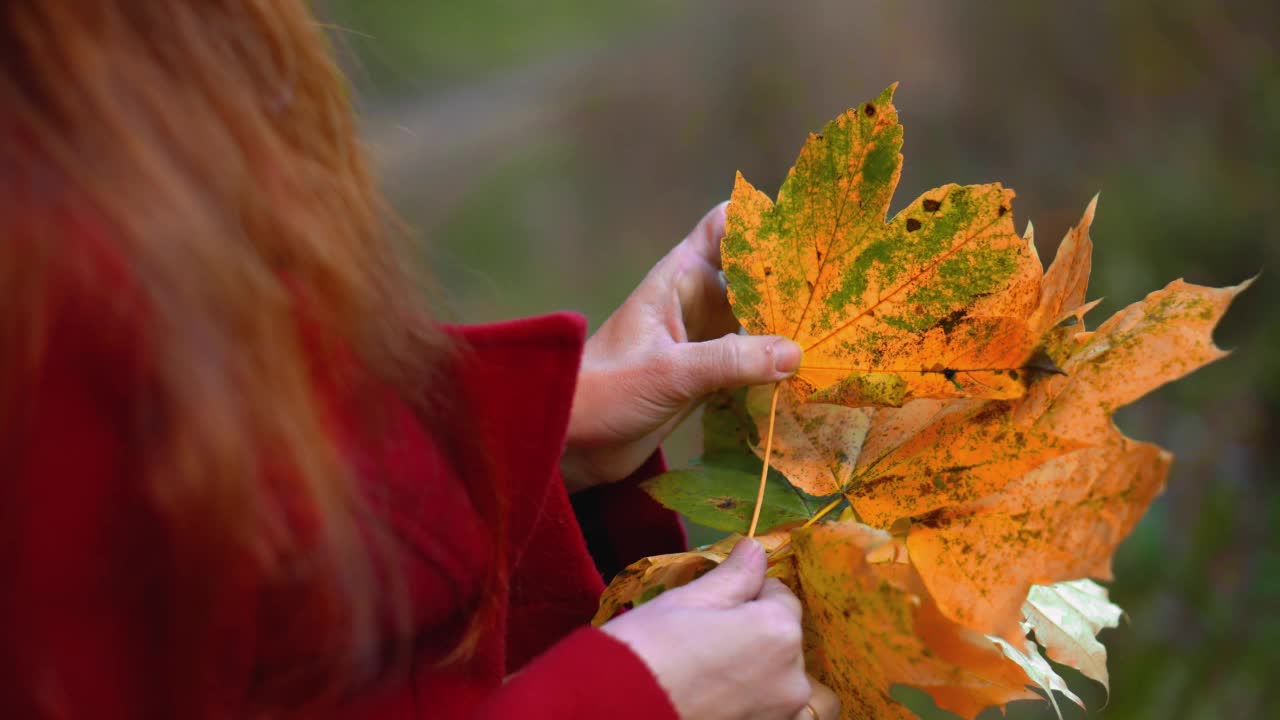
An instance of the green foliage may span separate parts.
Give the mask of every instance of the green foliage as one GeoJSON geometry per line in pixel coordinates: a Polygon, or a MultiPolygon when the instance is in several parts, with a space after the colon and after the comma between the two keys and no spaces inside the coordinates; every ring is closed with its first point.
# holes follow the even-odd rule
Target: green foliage
{"type": "MultiPolygon", "coordinates": [[[[749,445],[755,441],[755,427],[745,408],[746,388],[731,392],[716,393],[708,401],[703,415],[704,453],[690,468],[669,472],[642,483],[644,490],[666,507],[676,510],[692,521],[705,527],[726,532],[746,533],[754,509],[763,462],[753,455],[749,445]]],[[[778,471],[771,468],[761,513],[760,526],[767,528],[788,522],[806,520],[820,509],[824,502],[793,487],[778,471]]]]}
{"type": "Polygon", "coordinates": [[[674,0],[639,3],[601,3],[588,0],[543,0],[534,6],[520,0],[469,0],[462,2],[399,0],[331,0],[332,15],[339,20],[335,28],[342,44],[356,50],[360,65],[354,73],[384,93],[399,94],[415,89],[452,84],[545,54],[584,44],[584,40],[615,29],[652,21],[670,12],[674,0]]]}

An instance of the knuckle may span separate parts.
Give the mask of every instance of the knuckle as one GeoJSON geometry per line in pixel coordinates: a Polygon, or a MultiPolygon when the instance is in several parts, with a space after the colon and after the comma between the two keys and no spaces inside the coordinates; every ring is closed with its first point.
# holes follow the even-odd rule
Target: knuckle
{"type": "Polygon", "coordinates": [[[727,209],[730,203],[730,200],[722,200],[708,210],[706,217],[712,219],[719,218],[723,218],[727,216],[727,209]]]}
{"type": "Polygon", "coordinates": [[[646,364],[647,374],[653,380],[661,380],[677,375],[684,364],[681,358],[675,353],[668,350],[655,353],[646,364]]]}
{"type": "Polygon", "coordinates": [[[709,248],[714,246],[718,251],[718,245],[726,223],[727,215],[727,209],[729,201],[725,200],[712,207],[706,212],[691,235],[700,236],[701,241],[707,244],[709,248]]]}
{"type": "Polygon", "coordinates": [[[725,336],[719,340],[713,342],[715,349],[713,361],[722,374],[729,377],[736,377],[739,373],[742,360],[740,351],[734,335],[730,334],[725,336]]]}
{"type": "Polygon", "coordinates": [[[682,400],[695,380],[696,370],[679,352],[668,350],[655,353],[645,365],[643,373],[644,383],[647,387],[647,393],[653,397],[657,397],[672,401],[682,400]]]}
{"type": "Polygon", "coordinates": [[[664,363],[653,366],[651,370],[656,376],[655,380],[683,399],[691,398],[725,385],[738,377],[738,354],[732,343],[717,340],[696,344],[685,344],[680,351],[663,354],[668,356],[664,363]]]}
{"type": "Polygon", "coordinates": [[[770,603],[757,600],[747,605],[744,610],[749,616],[750,627],[759,629],[769,625],[776,611],[770,603]]]}
{"type": "Polygon", "coordinates": [[[803,633],[799,622],[789,615],[785,623],[780,623],[777,632],[777,640],[787,653],[789,657],[794,657],[799,655],[802,647],[803,633]]]}
{"type": "Polygon", "coordinates": [[[770,577],[765,580],[766,588],[773,600],[790,610],[798,610],[800,607],[800,602],[794,592],[789,588],[779,579],[775,577],[770,577]]]}
{"type": "Polygon", "coordinates": [[[798,712],[812,699],[812,687],[807,677],[801,672],[795,672],[785,683],[780,693],[779,700],[786,708],[788,712],[798,712]]]}
{"type": "Polygon", "coordinates": [[[800,645],[802,633],[800,623],[794,615],[782,605],[774,603],[768,603],[761,606],[759,610],[758,627],[767,642],[771,645],[787,650],[794,649],[798,651],[800,645]]]}

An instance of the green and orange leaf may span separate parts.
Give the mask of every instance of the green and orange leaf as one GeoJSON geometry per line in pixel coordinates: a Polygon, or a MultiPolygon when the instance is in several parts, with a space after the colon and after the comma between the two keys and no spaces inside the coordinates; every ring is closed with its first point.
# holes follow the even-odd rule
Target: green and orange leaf
{"type": "MultiPolygon", "coordinates": [[[[810,136],[774,202],[737,176],[721,249],[731,305],[747,332],[789,336],[805,349],[800,369],[781,394],[768,387],[717,396],[706,416],[706,451],[695,474],[670,473],[646,485],[660,502],[722,529],[741,532],[749,509],[759,509],[771,553],[770,573],[784,579],[803,601],[807,667],[840,693],[846,718],[898,718],[910,714],[888,694],[895,682],[922,688],[942,707],[970,718],[986,707],[1036,695],[1029,687],[1080,702],[1039,652],[1107,685],[1105,650],[1095,636],[1118,622],[1120,611],[1089,578],[1111,579],[1111,557],[1164,486],[1173,458],[1166,450],[1124,436],[1111,421],[1116,409],[1227,354],[1215,345],[1211,334],[1234,298],[1250,284],[1216,289],[1175,281],[1089,330],[1085,325],[1093,246],[1090,234],[1097,197],[1066,235],[1047,273],[1036,254],[1031,225],[1021,238],[1013,230],[1010,191],[998,185],[946,186],[927,192],[885,221],[901,170],[902,133],[890,88],[810,136]],[[751,507],[763,478],[763,501],[751,507]]],[[[732,544],[728,541],[703,551],[643,560],[619,576],[605,594],[598,620],[689,580],[724,558],[732,544]]]]}
{"type": "Polygon", "coordinates": [[[847,405],[897,405],[916,397],[1018,397],[1023,385],[1009,372],[1021,369],[1034,348],[1026,320],[1039,298],[1040,267],[1028,243],[1014,231],[1011,208],[1013,193],[997,184],[970,186],[948,185],[925,193],[887,222],[885,218],[900,175],[902,134],[890,87],[876,99],[841,115],[808,140],[774,203],[739,176],[732,194],[722,252],[730,300],[739,321],[751,334],[777,334],[792,338],[805,349],[801,367],[789,384],[802,398],[847,405]]]}
{"type": "Polygon", "coordinates": [[[1252,280],[1228,288],[1208,288],[1177,280],[1109,318],[1093,332],[1076,335],[1074,346],[1065,357],[1054,358],[1063,374],[1045,378],[1027,393],[1018,409],[1018,419],[1085,442],[1104,444],[1110,431],[1110,418],[1114,411],[1165,384],[1229,354],[1215,345],[1211,334],[1233,299],[1251,284],[1252,280]]]}
{"type": "Polygon", "coordinates": [[[793,533],[798,591],[805,605],[806,668],[838,692],[846,718],[911,718],[911,713],[888,694],[894,684],[901,683],[927,691],[939,706],[969,719],[988,706],[1038,697],[1025,687],[1033,681],[990,640],[943,617],[909,564],[868,561],[866,557],[894,540],[886,533],[852,522],[825,523],[793,533]]]}

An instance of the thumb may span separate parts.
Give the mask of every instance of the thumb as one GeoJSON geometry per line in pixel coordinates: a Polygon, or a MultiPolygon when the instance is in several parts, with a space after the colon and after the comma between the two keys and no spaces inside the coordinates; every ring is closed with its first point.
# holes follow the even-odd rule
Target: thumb
{"type": "Polygon", "coordinates": [[[680,386],[688,392],[690,398],[698,397],[723,388],[765,384],[782,380],[792,375],[800,365],[802,352],[800,346],[787,338],[775,336],[751,336],[733,334],[709,341],[676,345],[676,370],[680,376],[680,386]]]}
{"type": "Polygon", "coordinates": [[[720,565],[700,578],[681,588],[680,598],[683,602],[705,607],[729,609],[755,599],[760,593],[764,585],[767,562],[763,547],[754,539],[744,538],[720,565]]]}

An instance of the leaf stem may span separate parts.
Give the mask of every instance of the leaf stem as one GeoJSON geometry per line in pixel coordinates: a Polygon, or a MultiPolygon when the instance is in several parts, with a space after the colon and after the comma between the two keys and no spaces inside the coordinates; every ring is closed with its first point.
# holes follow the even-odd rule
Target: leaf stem
{"type": "Polygon", "coordinates": [[[773,389],[769,419],[761,477],[752,519],[747,537],[754,537],[756,532],[762,508],[767,481],[776,413],[778,397],[781,384],[776,382],[773,389]]]}
{"type": "Polygon", "coordinates": [[[841,504],[845,500],[844,496],[839,496],[812,516],[805,524],[801,526],[801,529],[807,528],[811,526],[823,517],[828,514],[841,504]]]}

